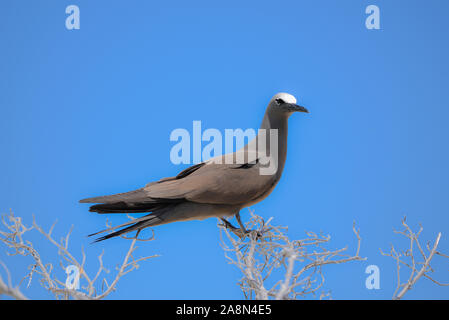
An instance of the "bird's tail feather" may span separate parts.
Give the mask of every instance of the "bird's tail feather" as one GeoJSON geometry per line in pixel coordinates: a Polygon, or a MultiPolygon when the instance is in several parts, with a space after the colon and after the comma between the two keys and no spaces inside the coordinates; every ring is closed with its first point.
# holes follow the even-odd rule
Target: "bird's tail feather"
{"type": "Polygon", "coordinates": [[[151,214],[138,218],[134,219],[122,224],[112,227],[107,228],[94,233],[88,235],[88,237],[94,236],[100,234],[100,233],[109,232],[116,230],[116,229],[131,225],[131,224],[135,224],[139,222],[148,220],[149,218],[152,214],[151,214]]]}
{"type": "Polygon", "coordinates": [[[98,238],[94,240],[94,243],[109,239],[115,237],[119,236],[126,233],[131,232],[135,230],[140,230],[146,227],[153,225],[151,222],[154,220],[157,220],[157,217],[153,216],[154,217],[149,217],[149,219],[145,220],[132,224],[132,225],[114,232],[108,234],[104,236],[98,238]]]}
{"type": "Polygon", "coordinates": [[[148,201],[148,197],[147,193],[143,188],[142,188],[128,192],[115,194],[107,196],[102,196],[83,199],[78,202],[82,203],[113,203],[126,201],[127,202],[138,202],[142,200],[148,201]]]}
{"type": "Polygon", "coordinates": [[[157,211],[157,210],[162,208],[166,205],[162,203],[136,203],[118,202],[113,203],[107,203],[94,205],[89,208],[89,212],[96,212],[101,214],[108,213],[141,213],[157,211]]]}
{"type": "Polygon", "coordinates": [[[166,204],[164,205],[160,204],[159,207],[155,208],[152,213],[136,219],[130,221],[117,226],[105,229],[95,233],[89,235],[89,237],[105,232],[112,232],[104,236],[98,238],[93,241],[98,242],[122,235],[136,230],[140,230],[147,227],[154,226],[161,224],[168,223],[162,216],[166,213],[173,209],[176,204],[166,204]],[[116,231],[113,231],[117,229],[122,227],[126,227],[116,231]]]}

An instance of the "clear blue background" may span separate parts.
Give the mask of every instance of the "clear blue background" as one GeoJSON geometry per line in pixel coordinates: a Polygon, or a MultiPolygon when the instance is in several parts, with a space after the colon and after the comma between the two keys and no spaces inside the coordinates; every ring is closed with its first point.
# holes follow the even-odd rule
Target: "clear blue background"
{"type": "MultiPolygon", "coordinates": [[[[325,268],[326,287],[335,299],[390,299],[396,284],[394,260],[380,255],[379,247],[387,251],[391,242],[403,248],[408,244],[392,232],[405,214],[412,228],[424,224],[423,241],[432,240],[442,231],[441,251],[449,252],[448,214],[449,210],[449,90],[448,2],[443,0],[421,1],[350,0],[268,1],[109,1],[22,1],[2,0],[0,6],[0,212],[7,213],[11,209],[30,224],[33,214],[46,229],[57,219],[55,234],[60,237],[74,224],[71,249],[79,258],[81,245],[85,248],[89,260],[88,271],[96,271],[96,255],[105,249],[105,263],[112,267],[121,260],[129,242],[119,238],[91,246],[85,235],[103,227],[107,217],[89,213],[87,205],[77,204],[80,198],[126,191],[140,187],[150,181],[175,174],[186,166],[175,166],[169,162],[170,132],[177,127],[191,130],[192,120],[201,120],[204,128],[258,128],[270,97],[280,91],[292,93],[312,112],[308,115],[296,114],[290,118],[288,158],[282,179],[270,197],[253,207],[257,214],[274,218],[273,224],[288,225],[291,239],[302,237],[307,229],[332,234],[331,248],[347,246],[351,253],[356,244],[351,228],[355,219],[363,237],[361,252],[368,260],[325,268]],[[371,264],[379,265],[381,272],[381,290],[366,290],[364,269],[371,264]],[[366,30],[365,25],[365,7],[372,3],[381,9],[381,30],[366,30]],[[72,3],[81,9],[81,30],[65,29],[65,7],[72,3]]],[[[243,297],[236,283],[241,274],[234,266],[228,265],[220,245],[216,219],[171,224],[155,228],[156,241],[141,244],[137,252],[143,255],[160,254],[123,278],[110,298],[157,299],[238,299],[243,297]]],[[[449,291],[423,278],[405,298],[449,299],[449,291]]],[[[0,258],[11,268],[15,284],[26,274],[26,259],[7,257],[2,248],[0,258]]],[[[58,266],[56,250],[35,233],[31,237],[45,260],[58,266]]],[[[434,265],[437,280],[449,282],[448,262],[436,258],[434,265]]],[[[35,279],[30,289],[23,288],[25,295],[36,298],[50,298],[35,279]]],[[[126,217],[111,217],[112,224],[125,221],[126,217]]]]}

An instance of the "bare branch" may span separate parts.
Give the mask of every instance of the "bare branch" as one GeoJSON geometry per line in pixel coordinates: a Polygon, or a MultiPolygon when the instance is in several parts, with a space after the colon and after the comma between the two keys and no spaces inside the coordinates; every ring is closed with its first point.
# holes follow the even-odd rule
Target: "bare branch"
{"type": "MultiPolygon", "coordinates": [[[[271,218],[267,221],[251,212],[251,218],[245,228],[251,230],[248,235],[242,237],[238,232],[230,233],[226,227],[219,223],[220,231],[221,245],[225,252],[225,256],[229,263],[233,264],[242,271],[243,277],[238,281],[246,299],[295,299],[311,294],[315,295],[322,288],[325,279],[322,269],[325,265],[346,263],[352,261],[360,261],[366,259],[359,256],[361,239],[358,230],[353,225],[353,230],[357,240],[357,247],[355,255],[342,254],[347,248],[331,250],[324,247],[330,240],[330,236],[306,231],[306,238],[299,240],[290,240],[286,234],[288,228],[270,225],[271,218]],[[282,278],[268,288],[271,279],[274,274],[282,278]]],[[[320,293],[319,299],[330,297],[328,293],[320,293]]]]}
{"type": "MultiPolygon", "coordinates": [[[[81,250],[82,258],[80,263],[69,250],[69,242],[73,227],[69,230],[66,236],[61,238],[59,242],[54,239],[52,235],[56,223],[53,224],[47,232],[37,224],[33,215],[33,223],[32,227],[26,227],[22,222],[21,217],[16,217],[11,211],[10,215],[2,216],[2,223],[6,230],[0,230],[0,241],[10,249],[6,254],[11,255],[32,256],[33,262],[29,267],[30,272],[26,275],[22,281],[28,278],[28,286],[30,285],[34,275],[38,275],[42,286],[54,294],[56,299],[102,299],[106,297],[116,289],[116,286],[121,277],[139,267],[138,263],[158,256],[155,255],[134,259],[133,254],[137,248],[135,245],[137,241],[149,241],[154,240],[154,232],[151,238],[147,239],[138,239],[139,232],[135,237],[126,239],[132,239],[130,246],[121,265],[110,286],[105,278],[102,279],[98,289],[96,285],[102,274],[106,274],[110,271],[104,267],[103,262],[104,251],[98,257],[99,267],[93,277],[89,276],[85,268],[86,260],[86,256],[83,249],[81,250]],[[24,240],[24,234],[33,229],[38,231],[46,239],[58,249],[58,253],[61,258],[60,265],[65,272],[66,268],[63,262],[76,267],[80,275],[80,279],[87,283],[78,290],[71,289],[66,286],[65,281],[61,281],[52,273],[53,269],[53,264],[44,264],[38,252],[30,241],[24,240]]],[[[12,288],[11,284],[6,285],[0,276],[0,294],[6,294],[18,299],[27,299],[18,288],[12,288]]],[[[5,270],[7,267],[2,264],[5,270]]]]}
{"type": "Polygon", "coordinates": [[[4,294],[5,295],[9,296],[17,300],[27,300],[28,298],[21,292],[19,288],[13,288],[11,280],[10,272],[9,271],[5,264],[1,261],[0,260],[0,264],[3,268],[6,274],[7,274],[8,284],[5,283],[0,274],[0,295],[4,294]]]}
{"type": "Polygon", "coordinates": [[[432,248],[429,244],[426,246],[428,253],[425,252],[419,240],[419,237],[423,229],[422,225],[418,231],[419,232],[413,232],[406,222],[405,216],[402,221],[403,230],[398,231],[394,230],[395,233],[403,236],[409,239],[409,248],[403,251],[397,251],[393,245],[391,245],[390,252],[386,254],[380,249],[381,254],[393,258],[396,262],[397,282],[397,286],[393,295],[393,299],[397,300],[402,299],[405,294],[406,293],[413,288],[413,287],[422,276],[441,286],[448,286],[449,284],[441,283],[433,279],[429,274],[435,271],[430,266],[431,261],[436,254],[444,258],[449,258],[448,256],[437,251],[438,244],[441,238],[441,233],[438,234],[432,248]],[[409,271],[408,279],[403,284],[401,281],[401,266],[406,267],[409,271]],[[415,251],[417,250],[423,261],[418,261],[415,255],[415,251]]]}

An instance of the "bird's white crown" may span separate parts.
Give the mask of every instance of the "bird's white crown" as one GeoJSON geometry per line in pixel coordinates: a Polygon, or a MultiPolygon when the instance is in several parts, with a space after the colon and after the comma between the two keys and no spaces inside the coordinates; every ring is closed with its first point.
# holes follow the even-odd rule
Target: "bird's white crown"
{"type": "Polygon", "coordinates": [[[277,93],[272,99],[272,101],[276,99],[281,99],[287,103],[289,103],[296,104],[297,102],[296,98],[292,95],[287,93],[284,93],[280,92],[282,93],[277,93]]]}

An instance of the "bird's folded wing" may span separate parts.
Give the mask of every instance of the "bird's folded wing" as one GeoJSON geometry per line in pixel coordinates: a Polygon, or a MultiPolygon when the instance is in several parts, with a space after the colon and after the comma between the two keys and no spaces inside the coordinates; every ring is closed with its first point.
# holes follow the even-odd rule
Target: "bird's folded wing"
{"type": "Polygon", "coordinates": [[[165,178],[148,184],[143,188],[128,192],[105,196],[90,198],[81,200],[82,203],[114,203],[118,202],[131,203],[156,203],[177,201],[181,201],[185,200],[198,203],[238,205],[247,203],[252,201],[263,195],[273,186],[275,177],[260,174],[260,164],[257,160],[248,163],[240,164],[224,164],[224,158],[222,158],[222,164],[215,163],[212,159],[204,163],[197,164],[186,169],[174,177],[165,178]]]}
{"type": "Polygon", "coordinates": [[[251,201],[262,195],[272,187],[274,176],[260,175],[258,164],[252,165],[229,165],[208,163],[187,176],[180,179],[167,180],[160,183],[151,184],[144,188],[149,197],[157,199],[176,199],[183,198],[189,201],[201,203],[218,204],[243,204],[251,201]]]}

